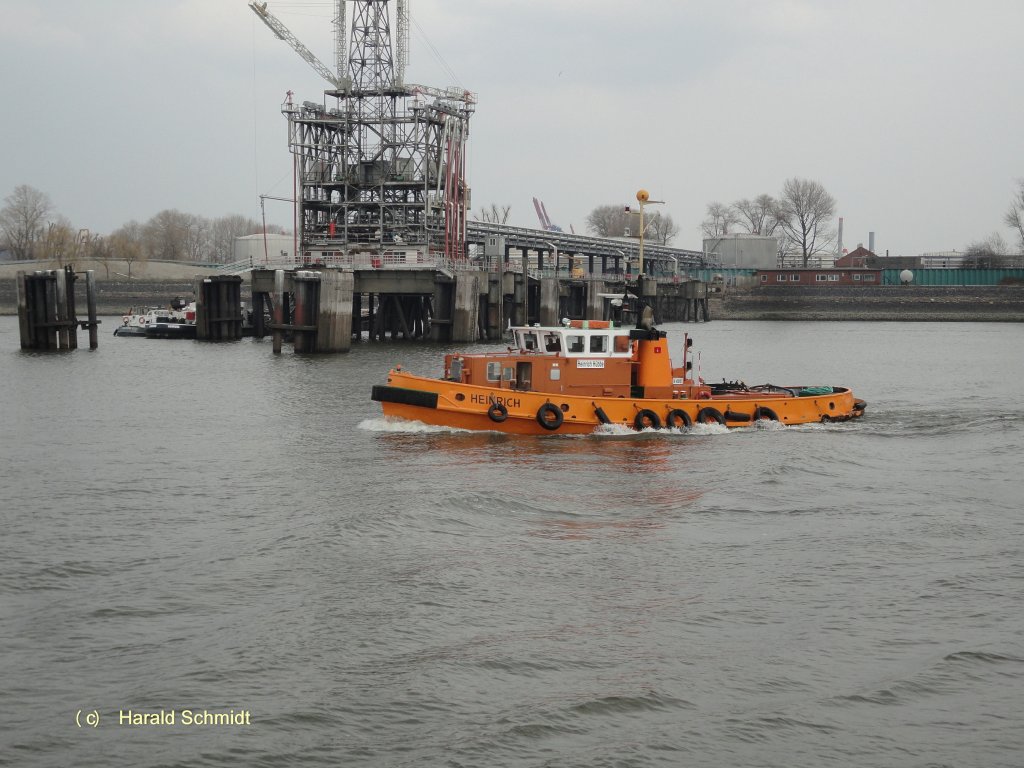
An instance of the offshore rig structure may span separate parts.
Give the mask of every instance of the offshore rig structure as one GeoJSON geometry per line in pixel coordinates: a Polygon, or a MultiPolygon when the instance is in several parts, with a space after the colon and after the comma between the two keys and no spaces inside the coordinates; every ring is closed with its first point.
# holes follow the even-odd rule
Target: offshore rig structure
{"type": "Polygon", "coordinates": [[[281,108],[288,121],[289,146],[295,166],[296,229],[303,262],[329,265],[351,263],[352,256],[369,254],[390,263],[457,263],[466,258],[466,231],[470,192],[465,180],[465,160],[470,118],[475,109],[476,95],[459,87],[443,89],[405,83],[409,30],[408,0],[395,0],[397,25],[393,36],[389,0],[338,0],[334,20],[335,70],[328,68],[267,9],[267,3],[251,1],[249,7],[277,37],[290,45],[329,85],[321,102],[293,102],[291,91],[281,108]]]}

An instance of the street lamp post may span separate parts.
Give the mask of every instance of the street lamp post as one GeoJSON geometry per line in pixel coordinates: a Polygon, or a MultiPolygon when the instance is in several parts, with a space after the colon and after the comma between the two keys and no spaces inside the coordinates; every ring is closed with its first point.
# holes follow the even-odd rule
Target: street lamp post
{"type": "Polygon", "coordinates": [[[639,228],[640,232],[639,237],[638,253],[639,261],[639,273],[638,278],[642,278],[644,274],[644,237],[645,233],[644,212],[644,208],[645,204],[663,204],[665,201],[650,200],[648,190],[642,189],[636,193],[636,198],[639,203],[639,228]]]}

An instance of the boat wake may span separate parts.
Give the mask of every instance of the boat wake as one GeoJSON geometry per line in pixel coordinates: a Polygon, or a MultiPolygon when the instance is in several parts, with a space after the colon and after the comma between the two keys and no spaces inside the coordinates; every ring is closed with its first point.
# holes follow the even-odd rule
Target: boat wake
{"type": "Polygon", "coordinates": [[[378,418],[364,420],[357,425],[359,429],[372,432],[410,434],[457,433],[469,433],[473,431],[453,427],[429,425],[422,422],[396,419],[378,418]]]}
{"type": "MultiPolygon", "coordinates": [[[[636,430],[629,426],[617,424],[598,425],[591,434],[565,434],[545,436],[577,439],[592,437],[635,439],[639,438],[726,435],[740,433],[717,423],[707,424],[701,423],[685,427],[636,430]]],[[[358,429],[370,432],[405,434],[466,434],[480,431],[437,425],[429,425],[422,422],[384,417],[386,418],[365,419],[357,425],[358,429]]],[[[796,428],[786,426],[778,422],[763,420],[754,425],[753,429],[767,431],[780,431],[796,428]]],[[[809,425],[813,428],[822,428],[826,425],[809,425]]],[[[498,430],[493,431],[500,434],[498,430]]]]}

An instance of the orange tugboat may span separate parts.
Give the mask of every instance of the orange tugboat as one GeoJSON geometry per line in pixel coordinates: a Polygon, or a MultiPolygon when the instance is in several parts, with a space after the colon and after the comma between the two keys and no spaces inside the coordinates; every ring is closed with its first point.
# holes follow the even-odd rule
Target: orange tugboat
{"type": "Polygon", "coordinates": [[[653,327],[648,310],[636,329],[619,327],[608,321],[564,321],[562,327],[512,327],[514,342],[505,352],[445,355],[444,377],[437,379],[414,375],[397,367],[389,372],[386,385],[373,386],[371,398],[380,402],[385,416],[462,429],[495,431],[518,434],[590,433],[602,425],[612,424],[637,429],[685,428],[700,423],[740,427],[765,419],[788,425],[849,420],[863,415],[866,404],[845,387],[776,386],[769,384],[749,387],[739,382],[708,385],[692,376],[692,363],[688,358],[692,340],[685,336],[680,367],[670,360],[666,333],[653,327]]]}

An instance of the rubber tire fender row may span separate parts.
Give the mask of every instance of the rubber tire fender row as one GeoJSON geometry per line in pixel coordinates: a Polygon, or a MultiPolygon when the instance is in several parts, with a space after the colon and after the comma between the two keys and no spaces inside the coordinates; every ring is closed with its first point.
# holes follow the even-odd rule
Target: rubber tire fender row
{"type": "Polygon", "coordinates": [[[725,416],[716,408],[708,406],[700,409],[697,414],[695,421],[700,424],[705,424],[716,423],[720,425],[725,425],[725,416]]]}
{"type": "Polygon", "coordinates": [[[553,403],[548,402],[541,405],[537,412],[536,417],[539,424],[545,429],[552,431],[557,430],[562,424],[564,420],[564,416],[560,408],[553,403]]]}
{"type": "Polygon", "coordinates": [[[497,402],[492,402],[486,411],[488,416],[494,423],[502,423],[508,418],[508,409],[503,403],[497,402]]]}
{"type": "Polygon", "coordinates": [[[672,409],[667,415],[665,424],[669,428],[678,428],[680,427],[687,428],[692,426],[692,420],[688,414],[683,409],[672,409]]]}
{"type": "Polygon", "coordinates": [[[649,409],[642,409],[637,412],[634,421],[634,430],[641,431],[646,428],[659,429],[662,427],[661,419],[657,413],[649,409]]]}

